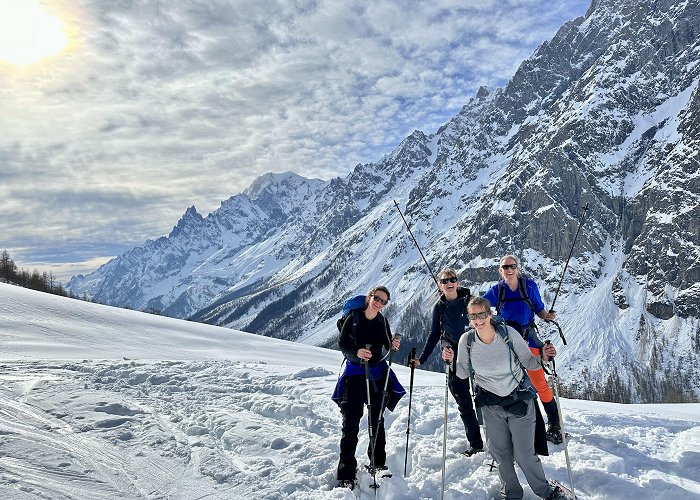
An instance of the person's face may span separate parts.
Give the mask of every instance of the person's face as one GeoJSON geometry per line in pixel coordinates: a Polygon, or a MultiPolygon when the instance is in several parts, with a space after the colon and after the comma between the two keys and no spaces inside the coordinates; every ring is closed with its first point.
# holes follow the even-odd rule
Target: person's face
{"type": "Polygon", "coordinates": [[[388,297],[384,291],[380,290],[376,290],[372,295],[370,301],[369,307],[370,307],[376,311],[381,311],[385,307],[388,302],[388,297]]]}
{"type": "Polygon", "coordinates": [[[471,325],[478,331],[479,331],[488,325],[490,321],[491,317],[491,311],[490,307],[477,305],[477,306],[470,305],[467,309],[468,309],[468,317],[471,325]]]}
{"type": "Polygon", "coordinates": [[[504,258],[500,263],[499,268],[499,272],[502,278],[506,281],[510,281],[518,276],[518,266],[515,260],[511,258],[504,258]]]}
{"type": "Polygon", "coordinates": [[[442,292],[447,296],[451,296],[456,295],[459,285],[459,281],[457,277],[453,275],[449,274],[441,274],[439,277],[439,285],[442,292]]]}

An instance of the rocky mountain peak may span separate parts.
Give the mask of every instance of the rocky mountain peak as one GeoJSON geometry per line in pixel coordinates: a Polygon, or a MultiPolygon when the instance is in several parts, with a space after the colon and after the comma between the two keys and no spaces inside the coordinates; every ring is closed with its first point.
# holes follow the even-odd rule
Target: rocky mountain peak
{"type": "MultiPolygon", "coordinates": [[[[175,234],[129,252],[89,276],[75,278],[68,287],[79,296],[85,291],[101,301],[138,308],[157,307],[169,314],[312,344],[332,346],[336,337],[335,321],[344,299],[380,282],[392,290],[392,302],[387,310],[393,329],[404,333],[404,346],[422,345],[428,330],[435,285],[395,206],[398,202],[432,270],[447,265],[460,269],[464,283],[474,293],[483,292],[498,279],[497,263],[502,254],[518,254],[526,271],[538,281],[545,303],[550,305],[568,256],[572,255],[557,301],[560,323],[568,338],[557,363],[567,395],[623,401],[689,401],[700,397],[700,286],[700,235],[699,88],[700,15],[698,2],[595,0],[586,16],[570,21],[526,60],[504,88],[479,90],[455,117],[433,134],[415,131],[378,162],[358,165],[345,176],[329,182],[305,179],[293,173],[266,174],[204,219],[191,207],[176,227],[192,228],[190,240],[175,234]],[[578,239],[573,243],[586,203],[590,210],[578,239]]],[[[558,343],[558,335],[543,323],[540,333],[558,343]]],[[[427,363],[441,369],[436,355],[427,363]]]]}

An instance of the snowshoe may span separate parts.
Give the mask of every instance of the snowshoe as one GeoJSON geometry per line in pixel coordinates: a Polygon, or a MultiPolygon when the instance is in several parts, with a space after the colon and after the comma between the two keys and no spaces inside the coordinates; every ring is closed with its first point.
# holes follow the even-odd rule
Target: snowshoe
{"type": "Polygon", "coordinates": [[[548,496],[546,500],[574,500],[573,492],[564,486],[559,482],[555,480],[549,479],[548,482],[553,489],[553,492],[548,496]]]}
{"type": "Polygon", "coordinates": [[[366,463],[365,467],[368,473],[372,475],[376,473],[376,477],[383,478],[388,478],[392,477],[392,473],[391,473],[386,465],[376,466],[374,468],[370,465],[366,463]]]}

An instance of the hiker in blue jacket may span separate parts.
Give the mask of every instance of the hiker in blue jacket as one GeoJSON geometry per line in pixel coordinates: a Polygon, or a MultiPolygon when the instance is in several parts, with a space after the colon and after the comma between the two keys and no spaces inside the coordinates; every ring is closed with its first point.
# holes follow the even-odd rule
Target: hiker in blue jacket
{"type": "MultiPolygon", "coordinates": [[[[459,340],[469,324],[466,307],[471,296],[468,288],[461,288],[456,270],[448,267],[442,270],[438,275],[439,286],[442,293],[432,312],[432,327],[419,358],[411,360],[411,365],[415,367],[426,362],[440,339],[444,339],[444,344],[449,346],[456,356],[459,340]]],[[[473,406],[468,380],[461,379],[455,376],[454,368],[448,374],[448,387],[457,404],[460,416],[463,422],[470,447],[462,453],[467,456],[471,456],[482,451],[484,447],[477,418],[473,406]]]]}
{"type": "Polygon", "coordinates": [[[367,454],[375,470],[386,470],[385,434],[382,401],[389,410],[393,410],[397,402],[405,392],[384,359],[383,350],[398,350],[400,346],[400,338],[392,338],[389,324],[381,312],[390,300],[389,290],[383,286],[377,286],[370,289],[366,296],[364,308],[354,312],[345,319],[340,331],[339,346],[346,358],[345,369],[338,382],[333,398],[340,406],[342,417],[342,432],[337,477],[341,486],[353,489],[355,485],[357,462],[355,455],[360,424],[368,394],[364,363],[368,363],[370,372],[369,389],[371,413],[370,420],[375,443],[369,442],[367,454]],[[389,384],[386,399],[383,398],[384,383],[389,369],[389,384]]]}
{"type": "MultiPolygon", "coordinates": [[[[537,331],[534,321],[535,314],[543,320],[552,320],[556,319],[556,313],[546,311],[536,283],[531,279],[520,274],[518,258],[513,255],[506,255],[500,260],[499,271],[501,278],[498,283],[490,288],[484,295],[491,305],[496,308],[496,314],[503,318],[510,326],[516,329],[527,342],[533,354],[538,356],[543,344],[537,335],[537,331]]],[[[551,389],[547,383],[544,371],[541,367],[527,372],[541,400],[548,419],[547,439],[558,445],[562,440],[558,408],[551,389]]]]}

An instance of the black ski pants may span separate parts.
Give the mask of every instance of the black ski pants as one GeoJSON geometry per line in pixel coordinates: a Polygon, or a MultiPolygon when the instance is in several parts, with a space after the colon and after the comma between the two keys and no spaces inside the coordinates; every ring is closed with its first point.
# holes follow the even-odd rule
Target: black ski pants
{"type": "Polygon", "coordinates": [[[450,369],[448,377],[448,387],[457,404],[460,416],[463,422],[470,445],[475,448],[483,449],[484,446],[479,425],[474,408],[469,387],[469,378],[463,379],[456,376],[454,371],[450,369]]]}
{"type": "MultiPolygon", "coordinates": [[[[340,455],[337,473],[337,480],[354,479],[356,475],[357,461],[355,457],[356,448],[359,440],[359,428],[364,412],[367,391],[365,376],[351,376],[346,378],[343,394],[343,399],[340,405],[342,417],[342,432],[340,446],[340,455]]],[[[376,434],[376,444],[374,452],[374,466],[384,466],[386,461],[384,418],[380,414],[381,396],[383,388],[383,378],[375,381],[374,387],[370,381],[370,396],[372,432],[376,434]]],[[[372,443],[368,443],[367,455],[371,465],[372,443]]]]}

